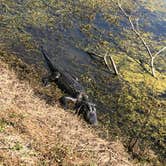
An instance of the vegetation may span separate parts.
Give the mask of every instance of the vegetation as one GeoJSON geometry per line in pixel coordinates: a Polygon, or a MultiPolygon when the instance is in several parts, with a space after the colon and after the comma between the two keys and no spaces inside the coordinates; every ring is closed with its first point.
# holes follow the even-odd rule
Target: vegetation
{"type": "MultiPolygon", "coordinates": [[[[16,64],[14,67],[18,74],[20,79],[28,79],[31,85],[36,88],[39,95],[44,94],[52,100],[62,95],[60,91],[57,87],[51,86],[49,90],[45,90],[38,86],[41,77],[45,71],[41,69],[42,65],[38,48],[39,44],[46,46],[51,49],[50,53],[57,53],[54,49],[57,39],[61,43],[59,47],[66,42],[92,55],[93,61],[99,65],[101,70],[107,66],[111,75],[106,75],[101,71],[97,70],[97,79],[93,78],[91,74],[82,75],[81,78],[91,96],[95,97],[99,104],[108,110],[105,114],[99,113],[100,124],[101,128],[105,126],[111,135],[118,135],[123,141],[127,148],[132,154],[143,162],[152,162],[156,166],[159,161],[164,164],[165,152],[165,116],[166,102],[164,98],[160,98],[161,94],[165,94],[166,89],[165,58],[165,49],[166,41],[164,35],[156,35],[153,26],[154,24],[152,20],[161,23],[165,21],[165,12],[166,6],[165,1],[149,0],[148,1],[142,0],[136,1],[130,0],[126,1],[122,0],[118,4],[116,0],[76,0],[78,1],[69,0],[65,1],[61,0],[26,0],[22,1],[2,0],[0,22],[1,20],[0,32],[1,40],[0,44],[1,48],[1,59],[10,64],[16,64]],[[13,53],[17,54],[20,57],[28,64],[28,60],[36,63],[35,70],[31,70],[26,66],[22,66],[13,53]],[[117,73],[117,77],[113,76],[112,73],[117,73]],[[159,16],[154,16],[156,12],[159,16]],[[35,73],[37,69],[38,75],[35,73]]],[[[6,123],[0,121],[0,132],[5,129],[6,123]]],[[[58,154],[62,149],[54,149],[58,154]]]]}
{"type": "MultiPolygon", "coordinates": [[[[40,165],[108,165],[125,165],[131,165],[121,143],[117,141],[111,141],[111,143],[103,139],[99,138],[92,128],[80,119],[76,118],[74,114],[69,113],[60,108],[57,103],[52,106],[43,99],[43,95],[40,96],[36,94],[37,87],[30,87],[29,80],[20,80],[12,69],[11,66],[6,64],[0,59],[0,69],[1,73],[0,82],[0,99],[1,103],[0,112],[0,165],[40,165]]],[[[29,66],[29,70],[32,70],[33,66],[29,66]]],[[[42,87],[38,83],[38,87],[42,89],[42,87]]],[[[18,63],[24,65],[21,61],[18,63]]],[[[20,69],[20,66],[16,67],[20,69]]]]}

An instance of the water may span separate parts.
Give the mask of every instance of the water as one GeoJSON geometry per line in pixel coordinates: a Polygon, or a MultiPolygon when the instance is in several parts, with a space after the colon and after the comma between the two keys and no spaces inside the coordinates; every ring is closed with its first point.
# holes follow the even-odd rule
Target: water
{"type": "MultiPolygon", "coordinates": [[[[74,19],[74,27],[63,28],[63,24],[59,24],[57,29],[52,29],[46,26],[40,28],[35,26],[29,25],[25,25],[25,31],[31,34],[33,39],[38,45],[42,45],[45,49],[55,65],[65,70],[79,78],[87,90],[87,92],[98,106],[98,112],[105,112],[110,113],[116,110],[113,106],[112,97],[121,91],[122,82],[118,79],[108,70],[104,64],[97,61],[90,57],[83,48],[88,46],[88,44],[92,45],[96,44],[94,39],[92,40],[88,38],[88,36],[81,32],[78,24],[79,20],[74,19]],[[80,43],[82,47],[78,47],[80,43]]],[[[138,16],[140,16],[139,23],[141,29],[147,32],[152,32],[157,41],[161,37],[162,39],[166,38],[166,12],[152,12],[141,6],[138,11],[134,12],[138,16]]],[[[113,39],[116,37],[123,38],[123,27],[130,29],[129,24],[125,22],[128,20],[121,20],[121,26],[111,25],[104,20],[102,13],[97,13],[94,20],[91,23],[89,20],[85,20],[84,23],[92,24],[98,28],[103,33],[99,35],[101,35],[102,39],[113,45],[111,46],[116,48],[116,41],[113,39]],[[113,37],[109,37],[110,31],[113,35],[113,37]]],[[[26,62],[32,64],[41,65],[41,62],[43,62],[42,54],[39,52],[27,52],[25,48],[20,44],[19,46],[13,47],[15,51],[19,53],[21,58],[26,62]]],[[[98,31],[92,31],[93,35],[97,35],[98,31]]],[[[92,51],[95,52],[95,50],[92,51]]]]}
{"type": "MultiPolygon", "coordinates": [[[[140,13],[144,14],[143,15],[143,17],[141,17],[139,21],[140,21],[140,24],[144,24],[143,27],[142,27],[144,31],[153,33],[156,36],[163,37],[161,38],[166,38],[166,12],[151,12],[148,10],[144,8],[141,8],[140,13]],[[144,21],[147,21],[148,24],[146,24],[145,25],[146,22],[144,21]]],[[[166,7],[165,8],[166,10],[166,7]]]]}
{"type": "MultiPolygon", "coordinates": [[[[50,29],[49,27],[41,28],[29,25],[25,27],[25,31],[31,34],[33,39],[38,45],[42,45],[45,49],[55,65],[59,68],[65,70],[74,75],[83,81],[83,84],[86,88],[91,97],[94,101],[100,105],[99,109],[103,112],[106,112],[102,110],[107,110],[107,112],[111,112],[113,109],[109,105],[110,96],[116,94],[120,90],[122,82],[115,79],[113,73],[109,72],[107,68],[103,64],[96,61],[89,56],[84,50],[76,47],[78,47],[77,43],[81,43],[81,45],[86,46],[90,43],[95,44],[95,41],[89,41],[88,37],[82,33],[77,24],[77,20],[75,20],[74,28],[63,29],[61,24],[59,25],[59,29],[55,30],[50,29]]],[[[153,33],[157,37],[166,38],[166,19],[165,21],[166,12],[151,12],[143,7],[142,6],[139,10],[140,18],[139,22],[140,26],[144,31],[153,33]],[[146,23],[147,19],[149,21],[147,25],[146,23]]],[[[122,30],[123,26],[127,28],[127,24],[122,23],[121,27],[116,26],[108,24],[104,19],[101,13],[97,13],[95,18],[92,23],[103,32],[101,37],[108,42],[116,45],[116,43],[112,37],[108,37],[108,33],[110,32],[122,38],[123,36],[122,30]]],[[[43,60],[42,56],[40,52],[27,52],[21,44],[13,49],[19,53],[21,58],[27,63],[39,65],[43,60]]],[[[95,34],[98,32],[91,32],[95,34]]]]}

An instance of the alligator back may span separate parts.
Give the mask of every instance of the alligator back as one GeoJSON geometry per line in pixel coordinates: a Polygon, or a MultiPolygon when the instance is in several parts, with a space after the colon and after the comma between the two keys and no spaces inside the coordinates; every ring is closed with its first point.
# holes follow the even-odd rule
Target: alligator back
{"type": "Polygon", "coordinates": [[[57,72],[61,75],[60,76],[58,79],[54,79],[54,77],[53,79],[60,89],[66,93],[67,93],[72,96],[75,97],[77,97],[78,94],[82,92],[86,92],[85,91],[83,87],[72,75],[65,71],[63,71],[59,69],[55,68],[55,67],[51,61],[50,59],[45,52],[45,51],[42,46],[41,49],[41,51],[48,66],[51,72],[52,77],[53,77],[55,76],[57,72]]]}
{"type": "Polygon", "coordinates": [[[45,51],[41,45],[40,49],[43,55],[48,67],[50,68],[48,69],[52,72],[51,73],[57,72],[57,70],[54,66],[50,59],[47,55],[45,51]]]}
{"type": "Polygon", "coordinates": [[[63,73],[61,72],[60,71],[61,76],[55,81],[59,88],[70,95],[74,97],[77,97],[77,95],[83,92],[84,94],[85,90],[84,87],[71,75],[67,72],[64,71],[63,73]]]}

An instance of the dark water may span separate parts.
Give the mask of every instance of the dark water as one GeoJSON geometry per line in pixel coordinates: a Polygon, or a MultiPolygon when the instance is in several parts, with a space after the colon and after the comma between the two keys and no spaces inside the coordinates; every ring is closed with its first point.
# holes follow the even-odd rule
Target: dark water
{"type": "MultiPolygon", "coordinates": [[[[106,96],[116,93],[119,90],[121,81],[114,83],[113,79],[114,77],[112,73],[108,71],[106,67],[102,64],[92,58],[84,51],[78,48],[76,48],[75,44],[77,41],[83,43],[84,45],[88,44],[88,40],[85,35],[81,32],[76,23],[75,28],[65,30],[61,30],[56,32],[46,27],[40,29],[35,27],[29,26],[26,27],[26,31],[32,35],[34,40],[40,45],[44,47],[47,52],[49,56],[57,67],[67,71],[73,75],[74,75],[80,79],[84,76],[88,76],[88,78],[84,79],[83,83],[85,87],[89,90],[90,95],[99,106],[100,110],[104,110],[107,112],[111,111],[109,105],[104,105],[110,101],[103,102],[98,99],[100,98],[95,98],[96,93],[99,92],[106,96]],[[93,89],[91,84],[93,84],[93,89]]],[[[154,35],[159,36],[166,37],[166,21],[160,18],[166,16],[166,13],[153,13],[143,8],[140,10],[146,19],[140,19],[140,23],[142,23],[146,20],[150,20],[148,26],[144,26],[147,24],[142,24],[141,28],[146,31],[154,33],[154,35]]],[[[99,29],[104,30],[103,38],[109,42],[113,42],[112,39],[107,37],[107,33],[111,32],[114,33],[119,33],[121,29],[112,25],[109,25],[104,19],[101,14],[97,14],[93,24],[99,28],[99,29]]],[[[40,65],[43,60],[41,52],[26,52],[23,47],[19,46],[19,48],[15,48],[17,52],[20,52],[21,58],[28,62],[28,63],[40,65]]]]}
{"type": "MultiPolygon", "coordinates": [[[[142,24],[143,26],[142,27],[144,31],[153,33],[155,36],[159,36],[165,38],[166,38],[166,19],[165,21],[166,16],[166,12],[155,12],[151,12],[148,10],[142,7],[140,11],[141,14],[142,12],[143,17],[140,17],[140,25],[142,24]]],[[[165,11],[166,11],[166,7],[165,6],[165,11]]]]}
{"type": "MultiPolygon", "coordinates": [[[[88,36],[81,32],[78,23],[81,20],[74,20],[75,25],[71,28],[69,27],[67,28],[62,25],[58,25],[56,29],[52,29],[48,27],[38,27],[30,25],[24,25],[24,30],[32,36],[32,39],[36,45],[43,46],[47,53],[50,58],[56,67],[61,69],[67,71],[78,78],[85,88],[88,94],[94,103],[97,104],[97,112],[99,116],[99,121],[103,122],[110,127],[114,131],[110,134],[115,133],[116,136],[118,132],[125,132],[126,135],[128,131],[132,136],[132,127],[134,131],[137,127],[130,126],[130,120],[126,122],[124,121],[126,112],[123,112],[125,104],[121,100],[122,104],[118,104],[117,105],[119,95],[125,98],[123,93],[130,92],[129,88],[126,90],[123,85],[125,84],[126,89],[126,82],[123,81],[115,76],[114,76],[113,72],[108,71],[108,70],[104,64],[93,58],[83,49],[90,45],[96,45],[96,41],[88,38],[88,36]],[[119,110],[122,110],[122,114],[118,114],[119,110]],[[118,125],[121,130],[117,129],[118,125]],[[78,47],[80,43],[81,47],[78,47]],[[123,125],[127,123],[127,126],[123,125]]],[[[166,13],[158,12],[152,12],[148,10],[143,7],[139,9],[140,20],[139,18],[139,28],[154,35],[153,39],[160,41],[166,39],[166,13]]],[[[93,21],[89,23],[86,19],[86,24],[92,24],[96,26],[102,32],[101,36],[103,40],[108,42],[112,48],[116,49],[117,44],[114,38],[125,39],[123,28],[130,29],[129,24],[126,19],[120,21],[120,26],[112,25],[106,22],[102,13],[98,13],[93,21]],[[110,32],[113,34],[113,37],[108,37],[110,32]]],[[[27,50],[22,43],[17,44],[13,43],[13,49],[23,61],[29,64],[34,64],[43,68],[48,69],[44,62],[43,56],[39,50],[27,50]]],[[[158,98],[166,99],[166,91],[156,97],[160,97],[158,98]]],[[[166,71],[165,64],[164,62],[160,67],[160,71],[166,71]]],[[[91,31],[94,36],[99,34],[97,31],[91,31]]],[[[136,111],[140,114],[142,114],[141,110],[139,109],[136,111]]],[[[120,65],[124,65],[123,59],[121,63],[120,61],[120,65]]],[[[97,51],[93,49],[92,52],[97,53],[97,51]]],[[[163,55],[163,61],[166,62],[166,60],[163,55]]],[[[117,51],[123,51],[122,49],[117,51]]],[[[132,126],[133,124],[131,119],[132,126]]],[[[18,2],[22,2],[18,0],[18,2]]]]}

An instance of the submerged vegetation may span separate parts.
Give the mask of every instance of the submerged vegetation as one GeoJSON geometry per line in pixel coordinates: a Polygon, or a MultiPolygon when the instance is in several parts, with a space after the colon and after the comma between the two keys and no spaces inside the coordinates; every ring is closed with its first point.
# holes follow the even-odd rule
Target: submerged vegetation
{"type": "MultiPolygon", "coordinates": [[[[161,54],[156,57],[154,62],[156,77],[152,76],[149,56],[146,49],[137,35],[133,32],[129,21],[121,10],[115,0],[69,0],[65,1],[61,0],[2,0],[0,7],[1,16],[0,17],[0,34],[1,38],[0,45],[1,50],[0,58],[9,63],[10,59],[15,62],[12,55],[6,56],[5,52],[16,54],[27,63],[33,63],[37,66],[41,73],[43,72],[40,54],[37,46],[44,45],[50,54],[56,54],[63,57],[63,48],[61,54],[56,53],[59,48],[64,47],[67,43],[91,55],[93,60],[98,66],[80,77],[87,89],[87,91],[98,103],[101,126],[105,126],[109,131],[111,135],[120,136],[129,151],[138,159],[156,164],[159,162],[164,163],[165,154],[166,152],[165,145],[166,133],[165,128],[166,124],[165,119],[166,99],[159,96],[166,93],[166,51],[161,52],[161,54]],[[119,76],[113,76],[114,71],[111,65],[111,59],[104,59],[108,55],[111,57],[116,65],[119,76]],[[110,70],[105,72],[106,66],[105,61],[110,70]],[[93,70],[96,74],[91,74],[93,70]]],[[[120,3],[127,14],[131,16],[131,20],[141,36],[146,42],[154,55],[166,45],[166,32],[162,32],[156,33],[156,29],[151,26],[155,25],[149,16],[158,23],[165,23],[165,10],[166,8],[165,1],[137,0],[139,1],[128,0],[128,2],[121,0],[120,3]]],[[[32,82],[37,84],[40,78],[36,76],[34,71],[29,71],[22,67],[20,72],[20,66],[16,65],[16,70],[20,75],[23,70],[26,78],[33,78],[32,82]]],[[[48,92],[44,91],[40,92],[56,98],[62,94],[58,90],[54,91],[55,87],[50,87],[53,88],[48,92]]],[[[0,121],[0,131],[4,131],[5,123],[0,121]]],[[[80,66],[75,62],[76,67],[80,66]]]]}

